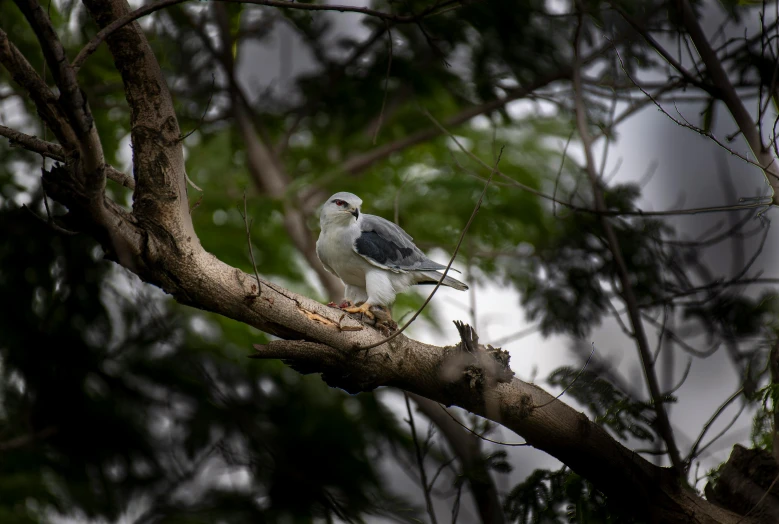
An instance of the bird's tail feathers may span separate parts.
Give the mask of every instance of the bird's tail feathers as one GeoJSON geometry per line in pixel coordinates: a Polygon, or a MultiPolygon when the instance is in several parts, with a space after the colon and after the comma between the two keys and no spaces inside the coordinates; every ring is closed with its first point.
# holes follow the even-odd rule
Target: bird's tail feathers
{"type": "MultiPolygon", "coordinates": [[[[442,274],[436,271],[425,271],[420,273],[425,277],[425,280],[421,280],[418,284],[429,284],[436,285],[441,278],[442,274]]],[[[467,285],[452,277],[447,275],[441,284],[462,291],[469,289],[467,285]]]]}

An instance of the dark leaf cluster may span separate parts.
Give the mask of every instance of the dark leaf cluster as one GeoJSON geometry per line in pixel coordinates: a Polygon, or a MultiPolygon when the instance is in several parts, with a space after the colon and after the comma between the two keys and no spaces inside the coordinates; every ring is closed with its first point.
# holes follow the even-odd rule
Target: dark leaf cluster
{"type": "Polygon", "coordinates": [[[620,513],[608,499],[587,481],[566,467],[556,470],[539,469],[530,474],[526,480],[516,485],[508,494],[504,503],[504,508],[508,518],[521,524],[561,524],[565,523],[588,524],[626,524],[639,522],[620,513]]]}
{"type": "MultiPolygon", "coordinates": [[[[574,397],[578,402],[587,407],[596,422],[613,431],[619,438],[624,440],[630,437],[644,441],[655,441],[654,418],[654,409],[649,403],[634,400],[628,395],[617,389],[614,385],[590,371],[582,371],[569,367],[562,367],[554,371],[547,380],[551,385],[565,388],[573,383],[567,390],[565,394],[574,397]]],[[[669,397],[664,401],[673,402],[673,398],[669,397]]]]}

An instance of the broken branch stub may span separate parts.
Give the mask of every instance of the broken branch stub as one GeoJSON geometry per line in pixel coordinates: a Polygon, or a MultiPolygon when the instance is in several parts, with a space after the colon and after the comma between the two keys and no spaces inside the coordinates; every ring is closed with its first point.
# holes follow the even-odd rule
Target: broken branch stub
{"type": "Polygon", "coordinates": [[[443,370],[446,377],[453,381],[465,378],[469,383],[470,389],[482,392],[485,386],[493,387],[498,383],[510,382],[514,376],[514,372],[510,369],[509,364],[510,357],[507,351],[488,345],[480,345],[478,335],[471,326],[460,321],[453,321],[460,335],[461,341],[455,347],[459,350],[445,360],[443,370]]]}

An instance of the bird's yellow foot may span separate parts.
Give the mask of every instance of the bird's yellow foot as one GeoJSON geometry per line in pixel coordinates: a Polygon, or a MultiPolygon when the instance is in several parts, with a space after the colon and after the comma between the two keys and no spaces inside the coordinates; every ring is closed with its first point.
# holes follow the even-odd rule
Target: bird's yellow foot
{"type": "Polygon", "coordinates": [[[371,319],[375,318],[374,314],[370,310],[371,305],[367,303],[363,303],[358,306],[346,307],[342,309],[349,313],[360,313],[366,316],[371,319]]]}

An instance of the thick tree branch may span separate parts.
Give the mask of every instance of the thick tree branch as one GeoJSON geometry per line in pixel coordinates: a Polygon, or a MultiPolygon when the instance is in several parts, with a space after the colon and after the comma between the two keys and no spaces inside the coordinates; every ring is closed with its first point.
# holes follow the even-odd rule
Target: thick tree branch
{"type": "Polygon", "coordinates": [[[68,61],[64,48],[58,37],[46,12],[36,0],[16,0],[17,5],[32,27],[41,45],[44,57],[49,66],[60,93],[58,103],[77,139],[79,177],[84,182],[84,192],[90,202],[89,212],[94,215],[98,222],[103,223],[103,203],[105,184],[104,156],[101,143],[87,101],[77,81],[75,72],[68,61]]]}
{"type": "MultiPolygon", "coordinates": [[[[613,500],[652,522],[677,523],[735,523],[737,518],[682,488],[669,470],[653,466],[614,440],[604,429],[534,385],[510,378],[507,353],[487,347],[470,347],[464,341],[454,346],[436,347],[400,336],[369,351],[355,350],[383,340],[383,334],[340,312],[263,280],[261,298],[252,289],[256,279],[220,261],[202,248],[192,227],[186,200],[185,172],[178,125],[167,88],[156,61],[137,23],[132,23],[111,34],[107,40],[115,62],[122,75],[131,114],[136,191],[133,215],[106,199],[105,205],[116,239],[99,238],[110,254],[145,280],[162,288],[182,303],[229,317],[284,339],[257,348],[261,358],[282,358],[301,371],[323,373],[326,382],[349,391],[368,391],[383,385],[394,386],[447,405],[456,405],[500,423],[524,437],[531,444],[551,454],[588,479],[613,500]]],[[[51,168],[48,193],[73,210],[84,205],[70,176],[71,164],[51,168]]],[[[123,0],[84,0],[100,27],[105,27],[130,12],[123,0]]],[[[6,41],[4,57],[12,56],[6,41]]]]}
{"type": "Polygon", "coordinates": [[[64,48],[58,37],[46,12],[36,0],[15,0],[18,7],[30,24],[41,45],[44,57],[49,67],[54,80],[60,91],[60,103],[72,126],[80,138],[86,136],[93,127],[93,120],[86,101],[77,81],[75,72],[68,61],[64,48]]]}
{"type": "MultiPolygon", "coordinates": [[[[133,154],[134,177],[136,182],[133,204],[134,214],[144,226],[154,230],[163,227],[169,234],[193,243],[198,243],[189,213],[183,152],[179,127],[168,88],[156,59],[138,23],[134,22],[112,32],[107,38],[108,45],[124,83],[126,98],[131,110],[131,135],[133,154]]],[[[85,0],[85,4],[100,27],[105,27],[129,13],[129,8],[125,0],[85,0]]]]}
{"type": "MultiPolygon", "coordinates": [[[[302,373],[319,372],[330,385],[352,392],[371,390],[382,385],[393,386],[447,405],[457,405],[501,424],[522,436],[532,445],[551,454],[594,483],[617,503],[629,506],[631,513],[641,515],[651,522],[676,523],[713,522],[737,522],[736,517],[699,499],[693,493],[681,488],[670,471],[652,465],[614,440],[599,426],[536,386],[516,379],[487,388],[467,373],[471,361],[464,358],[461,346],[434,347],[402,337],[389,344],[367,352],[353,350],[348,343],[334,347],[323,343],[300,341],[275,341],[256,347],[259,358],[280,358],[302,373]]],[[[360,338],[379,336],[373,329],[358,333],[360,338]]]]}

